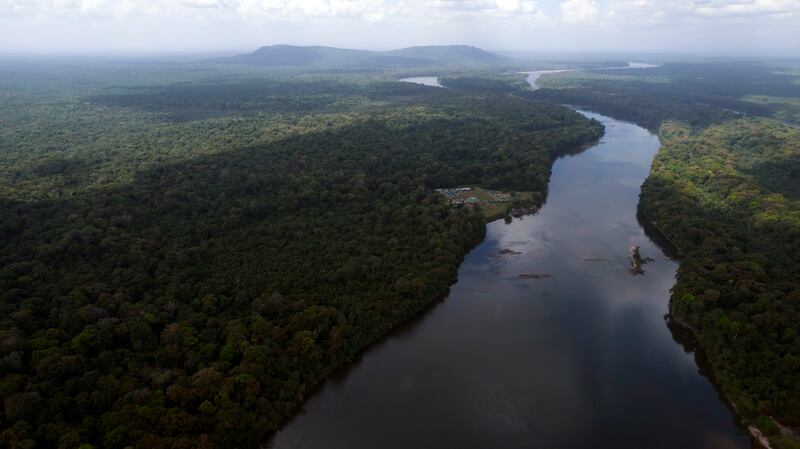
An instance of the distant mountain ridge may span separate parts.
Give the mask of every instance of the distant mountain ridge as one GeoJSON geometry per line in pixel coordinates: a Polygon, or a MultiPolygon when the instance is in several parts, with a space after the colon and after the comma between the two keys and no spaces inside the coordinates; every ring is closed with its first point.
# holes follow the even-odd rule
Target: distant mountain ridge
{"type": "Polygon", "coordinates": [[[404,57],[421,58],[419,59],[462,61],[469,62],[497,62],[505,59],[504,57],[494,54],[473,46],[463,45],[449,45],[447,46],[416,46],[385,52],[385,54],[404,57]]]}
{"type": "Polygon", "coordinates": [[[504,60],[504,57],[468,45],[428,46],[418,46],[389,51],[376,51],[344,49],[322,46],[271,45],[262,47],[252,52],[225,58],[219,58],[212,61],[219,63],[241,64],[274,67],[403,67],[441,64],[485,64],[504,60]]]}

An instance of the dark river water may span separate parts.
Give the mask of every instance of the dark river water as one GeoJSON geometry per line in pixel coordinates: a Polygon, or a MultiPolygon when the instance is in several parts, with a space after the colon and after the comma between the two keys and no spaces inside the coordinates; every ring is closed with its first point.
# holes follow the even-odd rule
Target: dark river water
{"type": "Polygon", "coordinates": [[[561,157],[554,163],[547,202],[538,214],[507,224],[499,220],[488,225],[486,240],[466,256],[450,295],[423,316],[368,350],[354,365],[332,377],[303,407],[303,411],[275,436],[272,447],[279,449],[302,448],[490,448],[616,448],[646,449],[667,448],[750,448],[750,442],[708,379],[701,374],[694,355],[675,339],[664,319],[677,265],[645,232],[636,217],[638,194],[659,145],[657,137],[640,127],[592,113],[583,112],[606,123],[606,133],[601,142],[580,153],[561,157]],[[633,276],[628,272],[630,247],[640,245],[642,255],[656,259],[645,266],[645,275],[633,276]],[[552,274],[551,278],[521,279],[523,273],[552,274]],[[504,247],[522,254],[498,255],[504,247]]]}

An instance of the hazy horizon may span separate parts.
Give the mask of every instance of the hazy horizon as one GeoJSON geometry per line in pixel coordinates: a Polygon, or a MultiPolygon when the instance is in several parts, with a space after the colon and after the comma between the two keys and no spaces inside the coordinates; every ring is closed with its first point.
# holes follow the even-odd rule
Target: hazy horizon
{"type": "Polygon", "coordinates": [[[638,53],[735,56],[800,56],[800,0],[539,0],[288,0],[139,0],[0,0],[0,25],[5,31],[0,37],[0,54],[157,54],[236,53],[274,44],[316,45],[373,50],[385,50],[417,45],[471,45],[492,51],[549,53],[554,52],[638,53]]]}

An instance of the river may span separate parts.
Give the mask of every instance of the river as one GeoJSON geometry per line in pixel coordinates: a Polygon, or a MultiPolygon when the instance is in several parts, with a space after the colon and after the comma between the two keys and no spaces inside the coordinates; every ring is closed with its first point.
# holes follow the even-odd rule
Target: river
{"type": "Polygon", "coordinates": [[[565,155],[554,162],[547,201],[538,214],[508,223],[499,220],[488,224],[486,239],[466,256],[449,296],[417,320],[367,350],[356,363],[331,377],[286,427],[276,434],[271,446],[277,449],[335,448],[525,448],[566,449],[749,448],[751,443],[708,379],[700,373],[695,356],[673,336],[664,319],[677,265],[645,232],[636,217],[639,190],[659,145],[658,137],[638,126],[590,112],[580,111],[605,123],[606,133],[599,143],[577,154],[565,155]],[[642,254],[656,260],[644,266],[645,275],[634,276],[629,273],[629,248],[640,245],[642,254]],[[523,273],[552,274],[551,278],[521,279],[523,273]],[[521,254],[498,255],[505,247],[521,254]]]}
{"type": "Polygon", "coordinates": [[[420,77],[416,77],[404,78],[397,80],[403,82],[407,82],[424,85],[432,87],[444,87],[438,82],[438,77],[434,76],[424,76],[420,77]]]}

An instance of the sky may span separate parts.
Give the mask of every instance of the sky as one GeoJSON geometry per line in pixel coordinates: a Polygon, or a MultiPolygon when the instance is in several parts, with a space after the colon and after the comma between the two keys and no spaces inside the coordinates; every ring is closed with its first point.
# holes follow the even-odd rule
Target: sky
{"type": "Polygon", "coordinates": [[[240,52],[271,44],[320,45],[377,50],[398,48],[412,45],[467,44],[491,50],[528,51],[605,51],[729,55],[800,56],[800,0],[0,0],[0,53],[81,53],[240,52]]]}

